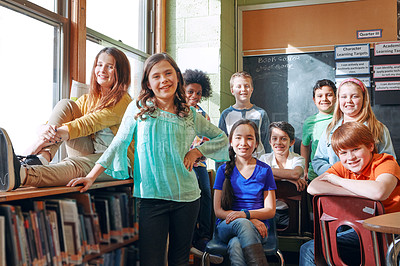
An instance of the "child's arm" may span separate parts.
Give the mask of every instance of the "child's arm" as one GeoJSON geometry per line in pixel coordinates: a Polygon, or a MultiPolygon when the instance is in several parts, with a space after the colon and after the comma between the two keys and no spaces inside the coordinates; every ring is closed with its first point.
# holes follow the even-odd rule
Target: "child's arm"
{"type": "Polygon", "coordinates": [[[100,165],[101,164],[96,164],[86,177],[76,178],[72,179],[66,186],[73,187],[77,186],[79,184],[83,184],[83,188],[79,191],[82,193],[88,190],[95,181],[99,175],[105,171],[105,168],[100,165]]]}
{"type": "Polygon", "coordinates": [[[331,167],[331,165],[329,162],[327,146],[327,139],[328,137],[325,132],[321,135],[321,137],[318,143],[317,149],[315,153],[314,157],[312,160],[312,164],[314,171],[317,175],[321,175],[331,167]]]}
{"type": "Polygon", "coordinates": [[[297,191],[301,192],[302,191],[307,187],[307,183],[304,178],[301,178],[303,174],[304,171],[302,167],[298,166],[297,166],[293,169],[286,169],[272,168],[273,175],[276,180],[286,180],[296,185],[297,191]]]}
{"type": "Polygon", "coordinates": [[[226,123],[225,118],[225,111],[223,112],[222,113],[220,117],[218,127],[227,135],[228,135],[226,123]]]}
{"type": "Polygon", "coordinates": [[[267,153],[271,151],[269,141],[269,129],[270,121],[266,111],[264,110],[262,117],[260,132],[260,140],[262,143],[263,144],[265,153],[267,153]]]}
{"type": "Polygon", "coordinates": [[[321,195],[325,194],[330,195],[353,196],[357,196],[356,194],[349,190],[343,188],[339,186],[333,184],[327,181],[322,180],[322,178],[328,173],[324,173],[313,180],[311,182],[308,186],[307,191],[309,194],[314,195],[321,195]]]}
{"type": "Polygon", "coordinates": [[[260,209],[253,210],[249,210],[250,214],[250,218],[253,219],[264,220],[272,218],[275,216],[276,205],[276,201],[275,190],[270,190],[268,191],[264,191],[264,207],[260,209]]]}
{"type": "MultiPolygon", "coordinates": [[[[234,211],[230,210],[227,211],[225,210],[221,207],[221,204],[222,190],[214,189],[214,203],[213,201],[215,216],[218,218],[222,220],[224,220],[226,219],[228,214],[234,211]]],[[[241,218],[246,218],[246,216],[243,211],[243,214],[241,218]]],[[[241,213],[240,212],[236,212],[239,213],[241,213]]],[[[236,217],[239,218],[241,217],[236,217]]]]}
{"type": "Polygon", "coordinates": [[[304,145],[302,141],[301,146],[300,155],[304,158],[305,158],[304,176],[304,179],[307,180],[308,178],[308,168],[309,164],[310,150],[311,144],[307,145],[304,145]]]}
{"type": "Polygon", "coordinates": [[[338,176],[334,174],[327,174],[322,176],[320,180],[328,182],[333,185],[343,188],[359,196],[381,201],[386,200],[390,195],[396,186],[398,181],[398,179],[393,175],[388,173],[384,173],[379,175],[375,180],[360,180],[346,179],[338,176]]]}
{"type": "Polygon", "coordinates": [[[208,121],[201,115],[194,112],[195,131],[196,135],[200,135],[209,138],[209,141],[204,142],[203,144],[197,147],[198,150],[201,154],[218,162],[223,162],[229,160],[228,148],[228,139],[226,134],[219,128],[214,125],[208,121]]]}
{"type": "Polygon", "coordinates": [[[272,168],[272,171],[275,179],[278,180],[284,179],[291,180],[297,180],[301,177],[302,177],[304,172],[302,167],[301,166],[297,166],[293,169],[288,169],[272,168]]]}

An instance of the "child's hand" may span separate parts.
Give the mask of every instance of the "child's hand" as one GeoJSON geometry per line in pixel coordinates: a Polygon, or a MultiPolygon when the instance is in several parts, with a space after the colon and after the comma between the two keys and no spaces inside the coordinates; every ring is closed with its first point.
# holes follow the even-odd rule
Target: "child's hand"
{"type": "Polygon", "coordinates": [[[251,219],[250,221],[252,222],[257,229],[260,234],[263,238],[267,236],[268,235],[268,231],[266,225],[264,223],[257,219],[251,219]]]}
{"type": "Polygon", "coordinates": [[[185,155],[184,160],[184,164],[186,168],[188,171],[192,171],[193,166],[195,162],[196,162],[198,158],[202,157],[204,155],[196,148],[191,150],[185,155]]]}
{"type": "Polygon", "coordinates": [[[297,191],[301,192],[302,191],[306,189],[307,185],[307,181],[302,178],[300,178],[296,180],[288,180],[290,179],[286,180],[296,185],[297,191]]]}
{"type": "Polygon", "coordinates": [[[80,184],[83,184],[83,188],[80,191],[81,193],[87,191],[91,186],[94,183],[95,179],[88,177],[82,177],[80,178],[75,178],[71,180],[70,181],[66,186],[70,187],[74,187],[80,184]]]}
{"type": "Polygon", "coordinates": [[[237,219],[238,218],[246,218],[246,214],[242,211],[232,211],[227,215],[225,220],[227,224],[228,224],[233,221],[237,219]]]}
{"type": "Polygon", "coordinates": [[[320,180],[326,181],[332,184],[339,186],[341,186],[340,183],[340,182],[342,179],[342,178],[334,174],[327,173],[329,174],[324,175],[320,180]]]}

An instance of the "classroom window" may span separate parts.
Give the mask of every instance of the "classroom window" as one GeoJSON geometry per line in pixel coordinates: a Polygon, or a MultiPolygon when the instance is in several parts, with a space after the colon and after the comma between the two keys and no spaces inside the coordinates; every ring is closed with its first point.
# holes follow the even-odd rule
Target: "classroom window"
{"type": "Polygon", "coordinates": [[[126,1],[118,0],[110,6],[106,0],[87,0],[87,31],[86,54],[86,83],[90,83],[90,76],[93,65],[94,59],[98,52],[105,47],[113,46],[123,51],[127,56],[131,65],[131,85],[129,92],[132,97],[136,98],[140,90],[140,86],[144,62],[149,55],[147,49],[151,30],[148,15],[153,5],[153,1],[145,0],[140,0],[126,1]]]}
{"type": "Polygon", "coordinates": [[[0,107],[0,126],[6,129],[13,143],[14,149],[17,154],[21,154],[36,138],[36,130],[39,125],[46,122],[54,104],[61,95],[61,83],[62,73],[61,69],[62,55],[61,48],[63,24],[66,21],[59,20],[57,15],[52,16],[38,16],[44,8],[39,8],[32,10],[32,6],[28,6],[29,10],[13,4],[0,2],[0,56],[1,60],[0,69],[2,84],[0,88],[2,100],[0,107]]]}
{"type": "Polygon", "coordinates": [[[146,17],[146,1],[142,0],[132,0],[128,1],[124,0],[115,0],[111,2],[108,0],[87,0],[87,18],[86,23],[87,27],[111,38],[119,41],[127,45],[142,51],[145,51],[145,35],[143,29],[146,29],[146,22],[144,18],[146,17]]]}

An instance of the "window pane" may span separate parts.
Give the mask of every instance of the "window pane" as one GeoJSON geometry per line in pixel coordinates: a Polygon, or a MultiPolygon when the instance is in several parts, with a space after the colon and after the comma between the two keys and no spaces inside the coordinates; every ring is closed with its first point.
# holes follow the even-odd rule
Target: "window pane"
{"type": "MultiPolygon", "coordinates": [[[[134,98],[137,97],[140,90],[142,74],[145,59],[131,53],[124,51],[128,58],[130,62],[131,70],[131,86],[129,90],[130,95],[134,98]]],[[[99,51],[105,47],[105,46],[100,45],[91,41],[87,41],[86,44],[86,83],[89,84],[90,82],[90,77],[95,57],[99,51]]]]}
{"type": "Polygon", "coordinates": [[[42,7],[54,12],[56,12],[56,1],[58,0],[30,0],[30,2],[31,2],[42,7]]]}
{"type": "Polygon", "coordinates": [[[13,143],[15,152],[20,155],[28,146],[32,144],[36,137],[36,131],[39,125],[46,122],[53,106],[53,92],[59,85],[53,83],[53,75],[57,75],[58,70],[53,70],[55,29],[54,27],[11,10],[0,6],[0,51],[0,56],[1,60],[0,69],[0,75],[2,82],[0,89],[0,93],[2,100],[0,107],[0,126],[6,129],[13,143]]]}
{"type": "Polygon", "coordinates": [[[140,22],[143,21],[143,15],[141,11],[143,8],[143,0],[115,0],[111,2],[108,0],[87,0],[87,19],[86,23],[87,27],[116,40],[119,40],[128,45],[143,51],[144,47],[141,43],[143,39],[140,29],[144,29],[140,22]]]}

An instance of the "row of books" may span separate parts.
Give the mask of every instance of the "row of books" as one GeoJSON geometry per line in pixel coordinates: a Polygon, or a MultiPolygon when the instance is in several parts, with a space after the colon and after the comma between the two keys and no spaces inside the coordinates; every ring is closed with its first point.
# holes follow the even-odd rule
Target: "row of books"
{"type": "Polygon", "coordinates": [[[136,204],[131,195],[131,189],[127,187],[114,187],[109,189],[94,190],[89,193],[72,193],[61,196],[7,202],[7,204],[0,204],[0,265],[47,265],[82,264],[85,255],[101,252],[100,246],[103,244],[120,243],[135,236],[138,232],[136,213],[136,204]]]}

